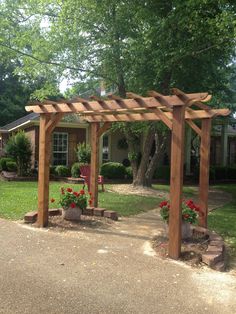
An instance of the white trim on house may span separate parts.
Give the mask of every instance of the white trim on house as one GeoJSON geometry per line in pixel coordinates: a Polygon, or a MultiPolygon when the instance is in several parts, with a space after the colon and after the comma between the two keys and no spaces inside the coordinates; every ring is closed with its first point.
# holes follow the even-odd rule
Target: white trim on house
{"type": "Polygon", "coordinates": [[[54,153],[60,154],[58,153],[65,154],[66,154],[66,166],[68,166],[68,159],[69,155],[68,157],[69,149],[68,151],[69,143],[69,136],[68,132],[53,132],[52,135],[52,162],[54,166],[54,153]],[[66,135],[67,140],[66,151],[54,151],[54,135],[63,135],[61,134],[66,135]]]}

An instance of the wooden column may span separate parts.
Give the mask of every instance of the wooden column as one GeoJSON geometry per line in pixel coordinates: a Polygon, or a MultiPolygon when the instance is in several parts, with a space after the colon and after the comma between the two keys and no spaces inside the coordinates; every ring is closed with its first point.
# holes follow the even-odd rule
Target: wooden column
{"type": "Polygon", "coordinates": [[[211,126],[211,119],[209,118],[207,119],[202,119],[202,126],[201,130],[202,134],[201,136],[200,155],[200,167],[199,188],[199,204],[203,214],[199,221],[199,225],[203,227],[207,227],[208,204],[208,200],[209,180],[209,175],[210,153],[210,148],[211,126]]]}
{"type": "Polygon", "coordinates": [[[92,206],[98,207],[98,183],[99,163],[99,127],[100,127],[99,123],[95,122],[94,122],[92,123],[91,124],[91,164],[90,183],[90,191],[92,194],[93,199],[92,204],[92,206]]]}
{"type": "Polygon", "coordinates": [[[39,227],[44,227],[48,225],[48,214],[49,192],[49,173],[50,151],[50,133],[47,132],[46,128],[48,121],[49,123],[50,115],[48,114],[40,114],[40,124],[39,147],[39,161],[38,184],[38,215],[37,222],[39,227]]]}
{"type": "Polygon", "coordinates": [[[184,106],[173,107],[173,121],[172,132],[171,155],[171,170],[170,193],[170,205],[169,228],[169,241],[168,254],[170,258],[177,259],[179,258],[181,249],[181,236],[182,214],[182,198],[183,176],[184,145],[185,110],[184,106]]]}

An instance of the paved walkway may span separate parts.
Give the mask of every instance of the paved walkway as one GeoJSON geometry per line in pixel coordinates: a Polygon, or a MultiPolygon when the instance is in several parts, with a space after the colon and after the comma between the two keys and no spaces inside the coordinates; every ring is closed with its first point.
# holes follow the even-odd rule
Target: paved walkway
{"type": "Polygon", "coordinates": [[[109,225],[105,224],[97,228],[85,225],[77,230],[54,231],[50,229],[36,229],[29,226],[0,219],[0,313],[8,314],[27,313],[31,314],[38,313],[70,313],[105,313],[128,313],[193,314],[207,313],[212,314],[236,314],[236,277],[230,274],[217,272],[207,269],[193,269],[182,263],[169,260],[164,260],[156,256],[150,245],[150,238],[164,229],[157,209],[147,213],[131,218],[125,218],[109,225]]]}

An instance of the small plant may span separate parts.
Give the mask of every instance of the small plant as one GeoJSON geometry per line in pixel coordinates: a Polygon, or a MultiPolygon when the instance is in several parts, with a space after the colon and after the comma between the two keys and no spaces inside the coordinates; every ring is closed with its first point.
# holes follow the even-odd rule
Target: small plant
{"type": "Polygon", "coordinates": [[[70,175],[70,169],[67,167],[62,165],[58,165],[57,167],[56,165],[55,172],[56,174],[61,177],[66,177],[70,175]]]}
{"type": "Polygon", "coordinates": [[[7,171],[12,172],[16,172],[17,170],[17,165],[15,161],[9,161],[6,163],[7,171]]]}
{"type": "Polygon", "coordinates": [[[13,162],[15,161],[11,158],[6,157],[2,157],[0,160],[0,171],[8,171],[7,164],[9,162],[13,162]]]}
{"type": "Polygon", "coordinates": [[[91,156],[91,150],[90,146],[85,144],[86,143],[81,143],[77,145],[76,153],[77,153],[78,162],[81,163],[90,164],[91,156]]]}
{"type": "MultiPolygon", "coordinates": [[[[75,208],[77,207],[83,210],[83,208],[84,210],[87,206],[88,201],[90,206],[92,203],[92,196],[90,192],[86,194],[87,193],[83,190],[78,191],[80,192],[75,191],[74,192],[72,188],[67,188],[61,187],[60,194],[60,199],[59,203],[65,210],[69,208],[75,208]]],[[[51,199],[52,204],[54,201],[55,203],[55,199],[51,199]]]]}
{"type": "Polygon", "coordinates": [[[30,173],[32,151],[31,144],[30,140],[23,131],[19,131],[18,133],[12,136],[11,136],[6,145],[5,149],[6,153],[16,161],[18,175],[21,176],[26,175],[30,173]]]}
{"type": "MultiPolygon", "coordinates": [[[[196,224],[198,221],[198,217],[202,215],[202,213],[200,210],[199,206],[198,206],[191,200],[183,200],[182,203],[182,220],[191,224],[196,224]]],[[[168,223],[169,221],[169,217],[170,205],[169,201],[163,200],[159,205],[161,209],[160,212],[161,216],[164,221],[168,223]]]]}

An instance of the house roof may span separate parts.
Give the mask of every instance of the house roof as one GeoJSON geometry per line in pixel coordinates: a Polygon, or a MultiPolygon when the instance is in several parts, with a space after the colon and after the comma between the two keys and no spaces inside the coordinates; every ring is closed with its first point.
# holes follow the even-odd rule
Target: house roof
{"type": "MultiPolygon", "coordinates": [[[[10,123],[5,125],[2,127],[0,127],[0,132],[2,133],[6,133],[15,129],[23,125],[25,125],[33,121],[38,121],[39,119],[40,114],[36,113],[33,112],[33,113],[28,114],[10,123]]],[[[68,125],[75,123],[85,123],[83,122],[82,122],[77,114],[72,114],[64,117],[63,118],[61,122],[63,122],[68,125]]]]}
{"type": "Polygon", "coordinates": [[[37,120],[39,118],[39,114],[35,113],[31,113],[24,116],[14,121],[1,127],[1,131],[3,128],[3,130],[10,131],[10,130],[15,128],[21,125],[31,121],[33,120],[37,120]]]}

